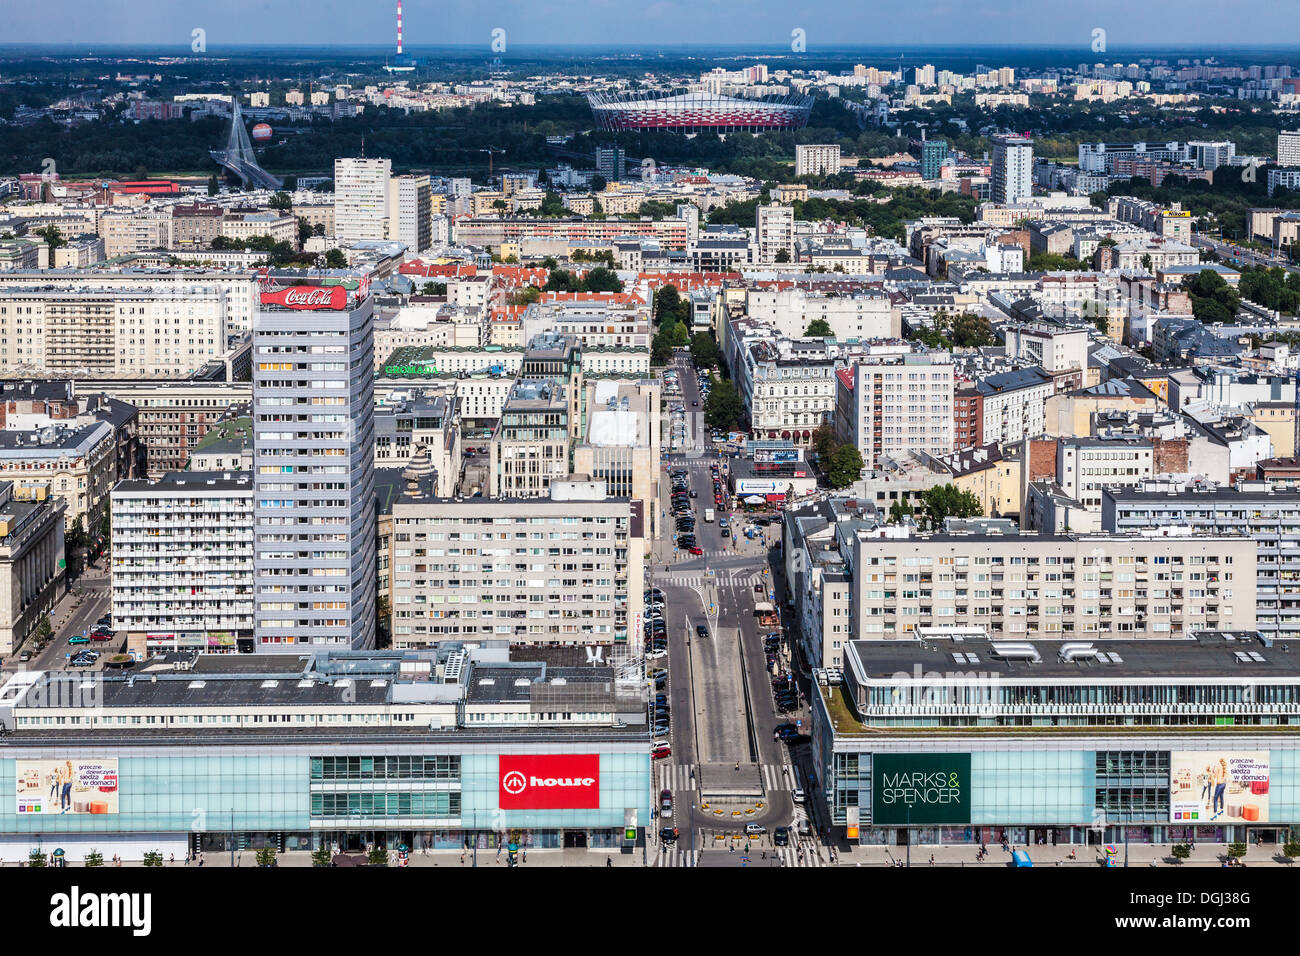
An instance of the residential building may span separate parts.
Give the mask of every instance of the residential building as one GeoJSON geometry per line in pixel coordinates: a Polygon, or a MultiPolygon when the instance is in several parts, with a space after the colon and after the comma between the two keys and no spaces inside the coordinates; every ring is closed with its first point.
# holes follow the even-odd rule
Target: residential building
{"type": "Polygon", "coordinates": [[[1102,503],[1102,493],[1107,488],[1139,485],[1154,474],[1154,447],[1150,440],[1135,437],[1105,438],[1074,437],[1061,439],[1057,445],[1057,483],[1064,492],[1090,510],[1099,511],[1102,503]]]}
{"type": "Polygon", "coordinates": [[[1045,412],[1046,402],[1057,392],[1053,378],[1036,365],[1012,371],[987,376],[975,384],[982,397],[982,444],[1001,444],[1036,437],[1044,432],[1046,423],[1045,412]]]}
{"type": "Polygon", "coordinates": [[[208,653],[232,653],[253,644],[254,606],[253,482],[250,473],[235,471],[211,472],[173,472],[154,480],[129,480],[118,483],[111,495],[113,542],[111,574],[113,629],[127,634],[128,647],[148,656],[159,651],[196,648],[208,653]]]}
{"type": "Polygon", "coordinates": [[[760,264],[770,264],[778,262],[793,262],[795,245],[794,228],[794,212],[792,206],[776,205],[758,205],[756,209],[756,240],[758,248],[758,260],[760,264]]]}
{"type": "Polygon", "coordinates": [[[424,175],[402,175],[390,177],[388,188],[388,229],[387,238],[402,242],[412,254],[423,252],[431,248],[432,212],[431,199],[432,193],[430,176],[424,175]]]}
{"type": "Polygon", "coordinates": [[[992,178],[992,200],[996,203],[1016,203],[1032,197],[1033,150],[1032,139],[1027,137],[1007,136],[993,137],[992,178]]]}
{"type": "Polygon", "coordinates": [[[877,469],[883,459],[897,457],[911,451],[922,452],[937,457],[949,454],[953,447],[954,369],[952,356],[944,351],[896,356],[870,356],[837,373],[837,391],[834,422],[839,440],[853,443],[861,453],[866,469],[877,469]]]}
{"type": "Polygon", "coordinates": [[[839,174],[841,166],[841,147],[837,145],[809,144],[797,144],[795,148],[795,176],[823,176],[839,174]]]}
{"type": "Polygon", "coordinates": [[[34,634],[41,620],[52,611],[66,590],[64,538],[66,501],[61,497],[54,495],[49,483],[24,478],[0,481],[0,657],[8,658],[34,634]]]}
{"type": "Polygon", "coordinates": [[[387,158],[335,158],[334,170],[335,234],[338,241],[346,243],[364,240],[381,240],[389,238],[389,221],[392,215],[390,192],[391,162],[387,158]]]}

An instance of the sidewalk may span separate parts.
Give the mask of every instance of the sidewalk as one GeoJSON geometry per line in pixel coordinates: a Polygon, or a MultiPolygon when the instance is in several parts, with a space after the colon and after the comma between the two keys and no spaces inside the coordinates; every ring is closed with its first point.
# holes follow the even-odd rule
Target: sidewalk
{"type": "MultiPolygon", "coordinates": [[[[949,846],[912,845],[911,867],[929,867],[933,855],[934,866],[957,867],[1007,867],[1012,855],[1000,845],[989,845],[983,863],[976,861],[977,846],[949,846]]],[[[1129,844],[1128,849],[1129,867],[1173,866],[1220,867],[1227,854],[1226,844],[1196,845],[1189,860],[1179,863],[1172,859],[1172,844],[1129,844]]],[[[1104,865],[1104,850],[1097,846],[1042,845],[1030,846],[1017,845],[1011,848],[1026,851],[1035,866],[1099,867],[1104,865]],[[1075,861],[1068,858],[1072,848],[1077,855],[1075,861]]],[[[845,846],[837,844],[838,866],[888,866],[906,859],[907,848],[898,846],[845,846]]],[[[1247,866],[1288,866],[1280,859],[1281,845],[1250,845],[1243,860],[1247,866]]],[[[1123,867],[1125,856],[1124,844],[1118,844],[1115,865],[1123,867]]]]}
{"type": "MultiPolygon", "coordinates": [[[[643,850],[638,845],[632,853],[609,849],[530,849],[517,855],[519,865],[531,867],[605,867],[607,858],[616,867],[643,867],[643,850]]],[[[474,867],[473,851],[445,850],[411,851],[409,862],[410,867],[463,867],[467,869],[474,867]]],[[[231,869],[231,854],[227,851],[204,853],[202,868],[196,861],[186,864],[179,856],[174,863],[164,862],[163,868],[188,869],[231,869]]],[[[288,851],[277,855],[277,866],[307,868],[313,867],[310,851],[288,851]]],[[[498,859],[496,849],[477,851],[477,867],[508,868],[507,851],[503,848],[498,859]]],[[[256,850],[236,851],[234,866],[238,868],[257,868],[256,850]]],[[[397,852],[390,849],[388,867],[398,868],[397,852]]],[[[122,861],[123,867],[142,867],[142,862],[138,861],[122,861]]],[[[18,868],[18,862],[6,860],[0,866],[7,868],[18,868]]],[[[652,847],[646,859],[652,861],[659,848],[652,847]]],[[[112,868],[111,853],[103,866],[112,868]]],[[[81,868],[81,863],[69,863],[67,868],[81,868]]]]}

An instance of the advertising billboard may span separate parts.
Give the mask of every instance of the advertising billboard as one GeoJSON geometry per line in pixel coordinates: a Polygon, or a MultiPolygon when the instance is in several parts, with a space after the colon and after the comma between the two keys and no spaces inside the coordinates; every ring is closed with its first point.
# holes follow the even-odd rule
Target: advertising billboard
{"type": "Polygon", "coordinates": [[[600,809],[599,754],[569,755],[499,755],[499,807],[504,810],[545,809],[600,809]]]}
{"type": "Polygon", "coordinates": [[[1230,824],[1267,822],[1269,818],[1269,788],[1270,762],[1268,752],[1215,751],[1171,752],[1170,767],[1171,779],[1170,822],[1230,824]]]}
{"type": "Polygon", "coordinates": [[[260,295],[261,305],[276,305],[295,310],[343,310],[347,308],[347,290],[341,286],[298,286],[280,289],[275,291],[263,291],[260,295]]]}
{"type": "Polygon", "coordinates": [[[874,826],[908,826],[970,823],[971,807],[970,800],[971,762],[970,753],[902,754],[877,753],[872,756],[872,813],[874,826]]]}
{"type": "Polygon", "coordinates": [[[118,814],[118,762],[116,758],[106,759],[16,760],[16,805],[18,814],[118,814]]]}

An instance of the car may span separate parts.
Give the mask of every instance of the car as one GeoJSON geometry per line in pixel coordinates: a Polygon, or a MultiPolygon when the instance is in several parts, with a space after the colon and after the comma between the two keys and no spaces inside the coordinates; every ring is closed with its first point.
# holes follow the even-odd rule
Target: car
{"type": "Polygon", "coordinates": [[[698,497],[698,493],[695,489],[691,489],[689,493],[690,498],[694,499],[698,497]]]}
{"type": "Polygon", "coordinates": [[[667,846],[671,846],[675,844],[678,836],[678,832],[677,828],[670,826],[663,826],[660,831],[660,839],[663,844],[667,846]]]}
{"type": "Polygon", "coordinates": [[[73,658],[69,662],[69,666],[74,667],[86,667],[93,666],[94,662],[93,660],[78,656],[73,658]]]}
{"type": "Polygon", "coordinates": [[[666,678],[668,674],[667,670],[663,668],[655,668],[650,670],[647,676],[652,680],[656,680],[662,678],[666,678]]]}
{"type": "Polygon", "coordinates": [[[697,625],[696,630],[697,636],[702,639],[707,639],[709,635],[707,625],[697,625]]]}
{"type": "Polygon", "coordinates": [[[699,403],[698,401],[692,401],[692,406],[697,407],[698,407],[699,403]]]}
{"type": "Polygon", "coordinates": [[[657,694],[655,698],[655,704],[659,706],[666,706],[668,700],[666,695],[662,694],[657,694]]]}
{"type": "Polygon", "coordinates": [[[776,827],[773,832],[773,845],[779,847],[785,847],[789,845],[790,836],[788,827],[776,827]]]}
{"type": "Polygon", "coordinates": [[[792,793],[792,799],[797,803],[803,803],[806,801],[804,789],[796,787],[792,793]]]}
{"type": "Polygon", "coordinates": [[[670,789],[662,789],[660,795],[660,815],[665,818],[671,818],[673,809],[673,798],[670,789]]]}
{"type": "Polygon", "coordinates": [[[647,604],[650,611],[662,611],[665,607],[665,603],[662,601],[655,601],[653,600],[647,604]]]}
{"type": "Polygon", "coordinates": [[[746,825],[745,830],[746,835],[751,836],[760,836],[767,833],[766,827],[761,824],[751,823],[746,825]]]}
{"type": "Polygon", "coordinates": [[[652,729],[652,733],[657,736],[667,737],[670,733],[670,729],[668,725],[664,724],[656,724],[652,729]]]}
{"type": "Polygon", "coordinates": [[[699,556],[703,556],[703,550],[697,546],[693,546],[689,548],[690,555],[699,556]]]}
{"type": "Polygon", "coordinates": [[[779,692],[773,697],[777,702],[783,704],[794,705],[798,703],[798,697],[793,693],[779,692]]]}
{"type": "Polygon", "coordinates": [[[669,744],[665,741],[656,741],[652,744],[651,753],[652,759],[662,759],[670,756],[672,752],[669,744]]]}
{"type": "Polygon", "coordinates": [[[665,647],[649,650],[646,655],[647,660],[655,660],[663,658],[669,654],[665,647]]]}
{"type": "Polygon", "coordinates": [[[67,643],[71,646],[88,644],[90,642],[90,638],[84,635],[75,635],[69,639],[67,643]]]}
{"type": "Polygon", "coordinates": [[[32,653],[28,650],[25,650],[20,653],[19,658],[19,662],[26,662],[30,661],[32,657],[32,653]]]}
{"type": "Polygon", "coordinates": [[[763,585],[760,583],[754,585],[754,592],[759,595],[763,594],[764,590],[763,585]]]}

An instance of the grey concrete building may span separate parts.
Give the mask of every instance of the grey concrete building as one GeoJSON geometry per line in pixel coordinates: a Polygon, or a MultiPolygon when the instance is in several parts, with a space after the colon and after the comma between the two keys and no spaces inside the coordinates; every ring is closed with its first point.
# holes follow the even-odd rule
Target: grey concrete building
{"type": "Polygon", "coordinates": [[[373,297],[348,293],[345,309],[304,310],[263,303],[255,321],[253,403],[255,516],[255,648],[278,652],[297,644],[365,649],[374,645],[376,569],[374,478],[373,297]]]}

